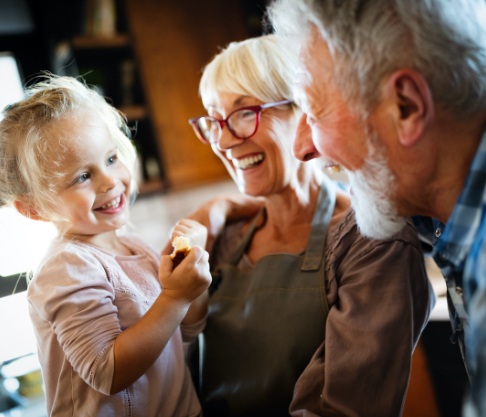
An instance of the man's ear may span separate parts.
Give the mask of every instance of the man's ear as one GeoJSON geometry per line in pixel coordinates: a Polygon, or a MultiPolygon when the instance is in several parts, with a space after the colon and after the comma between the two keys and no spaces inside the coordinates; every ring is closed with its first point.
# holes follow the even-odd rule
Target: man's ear
{"type": "Polygon", "coordinates": [[[387,86],[393,97],[395,102],[397,119],[398,134],[400,143],[406,147],[414,146],[421,138],[425,130],[432,122],[434,118],[434,104],[431,92],[428,84],[424,78],[415,71],[406,69],[394,72],[388,79],[387,86]]]}
{"type": "Polygon", "coordinates": [[[44,221],[44,220],[38,213],[36,209],[32,204],[18,200],[14,200],[13,204],[16,210],[22,215],[28,218],[33,220],[44,221]]]}

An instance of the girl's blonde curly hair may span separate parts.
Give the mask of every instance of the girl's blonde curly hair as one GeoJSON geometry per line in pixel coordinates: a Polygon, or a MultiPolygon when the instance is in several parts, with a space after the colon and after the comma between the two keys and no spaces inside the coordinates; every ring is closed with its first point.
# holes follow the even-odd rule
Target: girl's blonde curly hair
{"type": "MultiPolygon", "coordinates": [[[[131,173],[133,179],[136,166],[136,152],[131,140],[131,133],[127,125],[125,117],[105,100],[95,89],[89,87],[81,78],[77,78],[45,74],[41,81],[26,89],[26,98],[5,108],[3,112],[3,118],[0,122],[0,206],[11,205],[17,200],[33,208],[40,217],[51,220],[55,219],[55,187],[64,174],[60,169],[64,149],[63,131],[57,128],[57,122],[69,118],[76,118],[83,123],[90,121],[86,118],[93,117],[104,122],[118,151],[119,158],[131,173]],[[60,156],[53,159],[52,155],[60,156]]],[[[132,181],[132,193],[136,191],[135,180],[132,181]]]]}

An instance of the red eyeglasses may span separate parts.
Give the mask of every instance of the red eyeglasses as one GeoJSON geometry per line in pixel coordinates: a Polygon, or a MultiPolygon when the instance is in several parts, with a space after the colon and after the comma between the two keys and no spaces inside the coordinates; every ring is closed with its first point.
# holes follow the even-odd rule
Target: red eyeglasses
{"type": "Polygon", "coordinates": [[[199,116],[189,119],[189,122],[193,128],[198,138],[205,144],[213,144],[218,142],[221,137],[223,128],[227,126],[233,136],[239,139],[247,139],[256,134],[259,126],[261,112],[266,109],[284,105],[293,104],[292,100],[285,100],[277,102],[245,107],[237,109],[232,112],[224,119],[219,119],[209,116],[199,116]]]}

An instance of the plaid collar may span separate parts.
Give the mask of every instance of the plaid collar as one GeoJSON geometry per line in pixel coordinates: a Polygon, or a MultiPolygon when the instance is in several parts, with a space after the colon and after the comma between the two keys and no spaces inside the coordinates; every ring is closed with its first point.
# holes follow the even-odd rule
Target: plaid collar
{"type": "Polygon", "coordinates": [[[474,242],[474,239],[482,218],[482,212],[486,203],[486,132],[484,132],[482,139],[473,161],[462,192],[456,204],[449,220],[435,246],[435,256],[440,261],[446,261],[454,270],[462,270],[466,259],[474,242]]]}

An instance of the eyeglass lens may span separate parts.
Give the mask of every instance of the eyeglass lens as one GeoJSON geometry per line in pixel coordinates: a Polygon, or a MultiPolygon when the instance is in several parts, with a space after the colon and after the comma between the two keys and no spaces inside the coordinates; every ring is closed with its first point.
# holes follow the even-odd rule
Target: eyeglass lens
{"type": "Polygon", "coordinates": [[[209,117],[200,117],[197,121],[197,126],[198,130],[203,138],[207,141],[211,143],[215,142],[219,136],[220,128],[219,124],[216,120],[209,117]]]}
{"type": "MultiPolygon", "coordinates": [[[[226,124],[228,128],[234,136],[240,139],[245,139],[251,137],[254,133],[257,127],[258,121],[258,115],[257,111],[250,109],[240,109],[231,114],[226,121],[226,124]]],[[[201,117],[197,122],[198,128],[203,137],[209,142],[214,143],[218,141],[221,135],[222,129],[221,123],[216,119],[209,117],[201,117]]]]}

